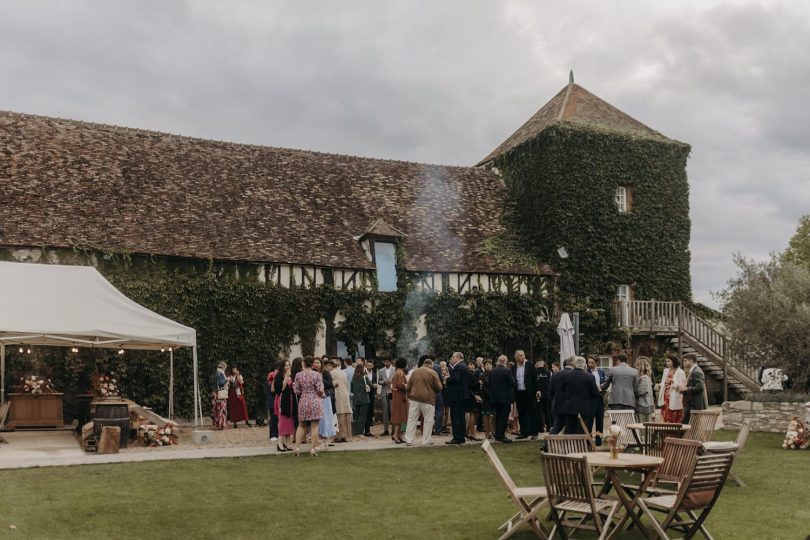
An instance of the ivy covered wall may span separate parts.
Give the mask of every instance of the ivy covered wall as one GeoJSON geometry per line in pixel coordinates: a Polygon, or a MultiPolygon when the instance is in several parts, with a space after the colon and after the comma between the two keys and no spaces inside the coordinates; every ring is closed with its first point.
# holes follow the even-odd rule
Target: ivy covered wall
{"type": "MultiPolygon", "coordinates": [[[[552,329],[547,325],[538,325],[534,316],[549,312],[549,297],[511,293],[429,293],[417,290],[406,273],[399,274],[400,290],[388,294],[371,289],[341,290],[330,286],[286,288],[260,281],[254,265],[219,262],[63,250],[51,251],[41,261],[93,265],[125,295],[152,310],[197,330],[201,386],[206,394],[209,377],[220,359],[239,367],[245,378],[250,414],[264,409],[263,379],[270,368],[298,338],[305,354],[313,352],[322,321],[338,312],[346,318],[334,328],[334,339],[344,341],[351,351],[361,342],[378,357],[403,356],[413,360],[419,352],[432,351],[446,359],[453,350],[460,350],[467,355],[496,354],[513,339],[535,336],[539,344],[552,329]],[[424,316],[428,333],[417,340],[417,319],[424,316]]],[[[119,356],[115,350],[81,350],[76,355],[66,348],[36,347],[30,354],[8,347],[8,386],[22,375],[37,374],[53,378],[56,388],[65,393],[67,413],[75,411],[75,395],[89,391],[91,374],[96,370],[116,373],[124,395],[165,415],[168,409],[169,353],[130,350],[119,356]]],[[[186,418],[193,415],[193,379],[190,350],[175,351],[175,413],[186,418]]],[[[0,250],[0,259],[13,260],[10,250],[0,250]]],[[[204,397],[204,415],[208,408],[204,397]]]]}
{"type": "Polygon", "coordinates": [[[636,299],[676,300],[689,301],[691,297],[689,240],[690,226],[686,164],[690,147],[680,142],[640,137],[578,124],[558,122],[536,137],[492,162],[500,171],[511,192],[514,203],[509,222],[534,257],[549,263],[561,274],[558,281],[560,308],[569,311],[584,311],[587,315],[583,321],[583,349],[598,346],[610,333],[610,307],[619,284],[632,284],[636,299]],[[615,189],[620,186],[630,186],[632,205],[630,213],[620,213],[615,202],[615,189]],[[569,258],[561,259],[556,251],[565,246],[569,258]]]}

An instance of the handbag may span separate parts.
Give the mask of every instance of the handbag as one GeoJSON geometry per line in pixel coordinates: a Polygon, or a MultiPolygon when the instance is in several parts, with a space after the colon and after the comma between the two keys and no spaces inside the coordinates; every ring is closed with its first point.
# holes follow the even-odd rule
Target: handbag
{"type": "Polygon", "coordinates": [[[217,393],[217,399],[222,400],[226,400],[228,397],[228,390],[226,389],[220,389],[222,390],[217,390],[216,395],[217,393]]]}

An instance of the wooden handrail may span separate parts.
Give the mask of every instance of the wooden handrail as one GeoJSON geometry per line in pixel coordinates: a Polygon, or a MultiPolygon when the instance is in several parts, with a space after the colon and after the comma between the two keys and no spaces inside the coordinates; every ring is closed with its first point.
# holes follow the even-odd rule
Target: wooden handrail
{"type": "Polygon", "coordinates": [[[757,374],[759,367],[733,357],[728,353],[726,336],[711,324],[697,315],[679,301],[634,300],[633,301],[616,301],[613,305],[614,319],[620,328],[632,328],[639,331],[660,332],[673,332],[687,339],[693,347],[720,367],[729,372],[752,390],[758,389],[757,374]]]}

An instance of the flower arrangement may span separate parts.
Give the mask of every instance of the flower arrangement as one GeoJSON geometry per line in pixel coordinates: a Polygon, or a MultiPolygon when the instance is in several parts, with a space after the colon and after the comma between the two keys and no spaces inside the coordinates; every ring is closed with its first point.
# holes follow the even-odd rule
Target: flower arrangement
{"type": "Polygon", "coordinates": [[[110,374],[98,375],[94,376],[94,380],[93,385],[97,395],[103,398],[113,398],[121,396],[117,384],[117,380],[112,372],[110,374]]]}
{"type": "Polygon", "coordinates": [[[20,393],[33,394],[51,394],[55,393],[55,390],[50,379],[47,379],[34,375],[27,377],[22,377],[18,386],[18,390],[20,393]]]}
{"type": "Polygon", "coordinates": [[[150,423],[140,425],[138,429],[138,439],[145,446],[157,447],[158,446],[169,446],[178,444],[179,428],[176,423],[170,422],[162,426],[150,423]]]}
{"type": "Polygon", "coordinates": [[[808,430],[806,425],[798,417],[794,417],[789,424],[783,444],[783,449],[804,449],[808,448],[808,430]]]}

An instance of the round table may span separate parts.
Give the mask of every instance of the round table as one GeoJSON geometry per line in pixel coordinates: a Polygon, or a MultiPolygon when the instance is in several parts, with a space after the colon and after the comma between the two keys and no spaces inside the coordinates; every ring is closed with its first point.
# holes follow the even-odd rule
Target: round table
{"type": "MultiPolygon", "coordinates": [[[[640,437],[639,433],[644,430],[644,423],[631,423],[626,426],[627,429],[631,430],[633,436],[640,450],[643,452],[644,444],[640,437]]],[[[676,423],[669,424],[667,425],[677,426],[684,432],[688,431],[691,425],[687,424],[674,424],[676,423]]]]}
{"type": "MultiPolygon", "coordinates": [[[[626,425],[626,428],[632,430],[637,430],[639,431],[644,429],[644,424],[642,423],[631,423],[626,425]]],[[[683,429],[688,430],[690,426],[689,424],[671,424],[674,425],[678,425],[683,429]]]]}
{"type": "Polygon", "coordinates": [[[615,488],[618,498],[625,509],[625,514],[609,537],[613,538],[620,533],[628,519],[632,519],[635,524],[644,535],[649,538],[648,531],[641,523],[640,519],[635,512],[640,495],[646,492],[648,486],[655,474],[649,474],[658,469],[663,462],[663,458],[649,455],[620,453],[616,459],[610,458],[610,453],[600,452],[571,453],[569,456],[580,458],[585,457],[589,466],[593,468],[604,468],[606,472],[605,486],[599,496],[603,496],[609,492],[611,484],[615,488]],[[617,472],[621,470],[629,470],[642,473],[643,479],[632,499],[622,486],[617,472]]]}

